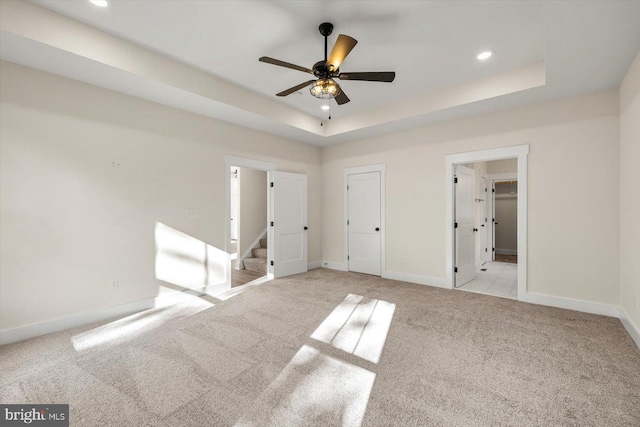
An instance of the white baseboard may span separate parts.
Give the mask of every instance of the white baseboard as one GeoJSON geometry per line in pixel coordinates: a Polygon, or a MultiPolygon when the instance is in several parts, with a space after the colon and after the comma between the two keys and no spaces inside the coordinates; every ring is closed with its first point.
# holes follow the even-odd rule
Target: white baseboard
{"type": "Polygon", "coordinates": [[[156,297],[110,307],[106,307],[69,316],[19,327],[0,330],[0,345],[7,344],[32,338],[39,336],[118,317],[129,315],[157,307],[169,305],[181,301],[185,294],[199,296],[207,294],[214,296],[228,290],[226,282],[190,290],[172,292],[156,297]]]}
{"type": "Polygon", "coordinates": [[[630,318],[621,306],[619,309],[619,317],[621,322],[637,346],[640,349],[640,328],[630,318]]]}
{"type": "Polygon", "coordinates": [[[496,254],[503,255],[517,255],[517,250],[507,249],[500,249],[496,248],[495,251],[496,254]]]}
{"type": "Polygon", "coordinates": [[[560,308],[595,314],[619,318],[619,306],[615,305],[594,302],[568,298],[558,297],[533,293],[527,293],[524,299],[520,299],[520,301],[536,304],[560,308]]]}
{"type": "Polygon", "coordinates": [[[321,267],[334,270],[343,271],[348,271],[346,264],[338,263],[331,262],[325,261],[320,262],[322,263],[321,267]]]}
{"type": "Polygon", "coordinates": [[[308,270],[310,270],[322,267],[322,261],[314,261],[308,263],[308,270]]]}
{"type": "Polygon", "coordinates": [[[87,312],[25,326],[8,329],[0,330],[0,345],[7,344],[67,329],[134,313],[155,307],[158,299],[164,297],[157,297],[111,307],[103,308],[87,312]]]}
{"type": "Polygon", "coordinates": [[[407,282],[424,285],[448,289],[451,289],[451,286],[447,283],[446,279],[429,277],[420,275],[388,271],[382,272],[382,277],[388,279],[407,282]]]}

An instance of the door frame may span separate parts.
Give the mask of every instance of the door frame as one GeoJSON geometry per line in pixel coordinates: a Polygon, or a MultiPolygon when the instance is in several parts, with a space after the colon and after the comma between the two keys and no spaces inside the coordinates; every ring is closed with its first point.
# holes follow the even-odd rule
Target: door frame
{"type": "Polygon", "coordinates": [[[447,287],[454,289],[454,230],[453,226],[454,188],[454,164],[465,163],[471,163],[512,158],[517,158],[518,164],[517,178],[518,182],[518,233],[518,301],[527,301],[527,229],[528,219],[527,214],[528,210],[527,197],[528,188],[527,184],[529,144],[446,155],[445,156],[446,213],[445,222],[446,250],[446,273],[447,287]]]}
{"type": "Polygon", "coordinates": [[[386,214],[385,210],[386,204],[385,192],[386,184],[386,163],[376,164],[356,167],[344,168],[343,173],[343,187],[344,195],[343,199],[344,211],[343,221],[344,229],[344,255],[343,260],[346,271],[349,271],[349,262],[348,258],[349,250],[349,240],[347,220],[348,218],[348,195],[347,190],[348,180],[348,176],[351,175],[372,172],[380,172],[380,225],[381,231],[380,236],[381,240],[380,251],[380,255],[381,277],[384,277],[386,273],[386,214]]]}
{"type": "MultiPolygon", "coordinates": [[[[231,191],[231,180],[229,171],[232,166],[244,168],[248,168],[267,172],[267,186],[264,191],[267,191],[267,224],[264,225],[267,229],[267,239],[273,241],[273,230],[267,225],[271,219],[272,193],[269,189],[268,183],[271,181],[271,176],[272,172],[277,170],[277,164],[248,158],[229,155],[225,155],[225,217],[225,239],[224,250],[229,255],[230,245],[231,191]]],[[[268,247],[267,264],[268,274],[272,279],[273,273],[273,267],[269,264],[273,258],[272,247],[268,247]]],[[[230,256],[225,269],[225,274],[228,288],[231,289],[231,267],[230,256]]]]}

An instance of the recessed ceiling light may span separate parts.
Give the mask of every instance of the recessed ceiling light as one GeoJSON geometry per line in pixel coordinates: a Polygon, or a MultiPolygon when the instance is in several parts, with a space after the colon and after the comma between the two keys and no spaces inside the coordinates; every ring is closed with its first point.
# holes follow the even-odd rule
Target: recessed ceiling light
{"type": "Polygon", "coordinates": [[[477,59],[481,60],[485,60],[492,56],[492,52],[490,51],[486,51],[481,53],[477,56],[477,59]]]}
{"type": "Polygon", "coordinates": [[[322,110],[326,110],[325,111],[330,109],[330,106],[325,104],[326,105],[322,105],[321,108],[322,110]]]}
{"type": "Polygon", "coordinates": [[[108,6],[108,2],[105,0],[89,0],[91,3],[97,6],[102,7],[106,7],[108,6]]]}

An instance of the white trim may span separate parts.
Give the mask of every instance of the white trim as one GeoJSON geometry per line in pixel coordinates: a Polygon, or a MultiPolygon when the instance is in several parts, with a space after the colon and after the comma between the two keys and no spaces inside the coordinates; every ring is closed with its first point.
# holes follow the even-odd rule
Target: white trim
{"type": "Polygon", "coordinates": [[[260,240],[264,238],[267,234],[268,227],[266,227],[259,235],[258,237],[247,250],[242,256],[239,260],[239,262],[241,262],[250,254],[251,254],[253,249],[258,248],[260,244],[260,240]]]}
{"type": "Polygon", "coordinates": [[[619,318],[619,307],[615,305],[568,298],[558,297],[547,295],[528,292],[526,302],[536,304],[589,313],[594,314],[602,315],[619,318]]]}
{"type": "Polygon", "coordinates": [[[0,330],[0,345],[3,345],[36,337],[43,335],[61,331],[68,329],[106,320],[133,314],[159,306],[170,304],[171,298],[184,293],[203,295],[197,291],[177,291],[171,293],[156,297],[109,307],[101,308],[81,313],[19,327],[0,330]]]}
{"type": "Polygon", "coordinates": [[[348,209],[348,200],[347,187],[349,175],[373,172],[380,172],[380,200],[381,244],[380,250],[381,252],[381,277],[386,273],[386,163],[375,164],[355,167],[344,168],[343,173],[343,212],[344,210],[343,222],[344,232],[343,236],[344,242],[344,254],[343,258],[344,264],[344,271],[348,271],[348,256],[349,252],[348,243],[348,229],[347,225],[348,209]]]}
{"type": "Polygon", "coordinates": [[[498,148],[464,153],[445,155],[446,216],[445,220],[446,234],[446,278],[449,288],[453,288],[454,253],[453,202],[454,193],[453,188],[454,164],[496,160],[517,157],[518,161],[517,179],[519,183],[518,190],[518,254],[519,258],[518,267],[518,301],[528,301],[526,292],[527,286],[527,202],[528,162],[529,144],[498,148]]]}
{"type": "Polygon", "coordinates": [[[339,271],[348,271],[346,265],[341,263],[330,262],[326,261],[322,261],[322,268],[324,268],[339,271]]]}
{"type": "Polygon", "coordinates": [[[269,171],[276,170],[276,164],[268,162],[247,158],[234,156],[230,155],[225,155],[225,165],[228,165],[228,167],[234,166],[264,171],[269,171]]]}
{"type": "Polygon", "coordinates": [[[308,263],[308,270],[316,269],[322,267],[323,262],[321,261],[314,261],[308,263]]]}
{"type": "Polygon", "coordinates": [[[396,272],[390,271],[384,271],[382,277],[382,278],[406,282],[423,285],[431,286],[440,288],[451,289],[446,279],[430,277],[426,276],[407,273],[396,272]]]}
{"type": "Polygon", "coordinates": [[[640,329],[630,318],[622,307],[619,307],[619,318],[621,322],[635,343],[640,350],[640,329]]]}
{"type": "Polygon", "coordinates": [[[518,299],[521,301],[527,301],[527,281],[528,261],[527,257],[528,243],[528,157],[529,147],[527,144],[526,149],[526,154],[522,154],[518,156],[518,187],[517,210],[518,222],[517,226],[518,274],[518,299]]]}
{"type": "MultiPolygon", "coordinates": [[[[225,228],[225,252],[230,253],[230,225],[231,211],[230,207],[231,203],[230,179],[230,167],[233,166],[265,171],[267,172],[269,180],[271,179],[271,172],[277,170],[277,164],[258,160],[228,155],[224,155],[225,163],[224,173],[225,179],[225,219],[226,223],[225,228]]],[[[225,273],[228,289],[231,289],[231,268],[230,263],[225,268],[225,273]]],[[[267,220],[269,223],[271,215],[272,192],[267,190],[267,206],[269,218],[267,220]]],[[[269,274],[273,272],[269,261],[272,260],[272,253],[269,249],[267,262],[269,274]]],[[[273,241],[272,231],[267,224],[268,234],[268,240],[273,241]]]]}
{"type": "Polygon", "coordinates": [[[445,160],[452,160],[451,163],[471,163],[494,160],[498,160],[517,157],[529,154],[529,145],[527,144],[513,146],[503,147],[492,149],[482,150],[455,154],[445,155],[445,160]]]}

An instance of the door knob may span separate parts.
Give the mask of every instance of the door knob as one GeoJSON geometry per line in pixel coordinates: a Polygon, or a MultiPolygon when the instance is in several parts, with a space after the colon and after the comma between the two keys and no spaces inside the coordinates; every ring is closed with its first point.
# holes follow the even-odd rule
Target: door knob
{"type": "Polygon", "coordinates": [[[304,230],[308,230],[308,227],[306,226],[305,225],[304,230]]]}
{"type": "Polygon", "coordinates": [[[375,231],[379,231],[381,229],[378,227],[376,227],[375,231]]]}

